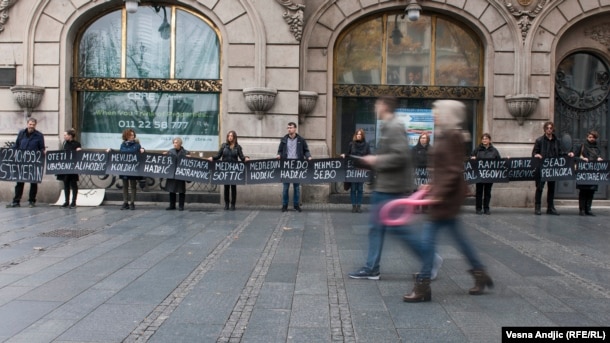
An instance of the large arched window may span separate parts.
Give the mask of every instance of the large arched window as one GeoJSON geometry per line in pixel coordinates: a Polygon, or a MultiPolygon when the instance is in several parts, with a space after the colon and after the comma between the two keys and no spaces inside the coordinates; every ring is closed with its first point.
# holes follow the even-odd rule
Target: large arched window
{"type": "Polygon", "coordinates": [[[83,147],[94,149],[101,149],[118,146],[121,140],[121,132],[126,128],[134,128],[143,146],[150,150],[167,150],[174,136],[180,136],[189,150],[207,151],[216,149],[218,144],[219,99],[221,86],[220,77],[220,43],[217,31],[210,22],[203,17],[180,7],[171,5],[142,5],[136,13],[127,13],[125,9],[119,9],[101,16],[82,31],[77,39],[76,74],[72,79],[71,86],[77,98],[78,120],[83,147]]]}
{"type": "Polygon", "coordinates": [[[469,115],[466,129],[475,134],[479,104],[483,97],[483,48],[481,42],[471,29],[447,17],[434,14],[421,15],[418,21],[413,22],[401,17],[402,12],[391,12],[368,17],[355,23],[342,32],[335,46],[334,86],[333,91],[336,107],[335,152],[344,150],[356,129],[364,128],[368,139],[374,146],[378,124],[373,110],[374,98],[383,95],[393,95],[399,98],[400,104],[396,114],[404,120],[412,145],[416,144],[418,135],[425,131],[433,136],[434,129],[431,113],[431,103],[438,99],[459,99],[467,105],[469,115]]]}

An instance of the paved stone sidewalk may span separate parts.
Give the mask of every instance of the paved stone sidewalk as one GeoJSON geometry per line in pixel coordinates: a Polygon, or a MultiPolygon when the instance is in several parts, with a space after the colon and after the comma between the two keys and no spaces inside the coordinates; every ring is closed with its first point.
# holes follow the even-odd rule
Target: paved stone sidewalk
{"type": "Polygon", "coordinates": [[[44,205],[34,208],[0,209],[0,341],[15,342],[500,342],[502,326],[597,326],[610,324],[610,231],[608,224],[610,209],[597,209],[598,217],[580,217],[574,208],[560,208],[561,216],[534,216],[531,209],[494,209],[491,216],[474,215],[467,208],[462,220],[496,283],[495,289],[482,296],[468,296],[467,291],[473,284],[467,265],[446,234],[440,236],[439,249],[446,262],[433,286],[432,303],[403,304],[400,297],[411,288],[411,273],[420,269],[417,261],[393,236],[386,236],[380,281],[350,279],[345,275],[363,264],[367,247],[367,214],[352,214],[346,205],[306,205],[302,213],[291,211],[282,214],[277,207],[242,207],[235,211],[224,211],[218,206],[189,204],[187,212],[165,211],[164,204],[138,204],[135,211],[122,211],[115,205],[67,210],[44,205]]]}

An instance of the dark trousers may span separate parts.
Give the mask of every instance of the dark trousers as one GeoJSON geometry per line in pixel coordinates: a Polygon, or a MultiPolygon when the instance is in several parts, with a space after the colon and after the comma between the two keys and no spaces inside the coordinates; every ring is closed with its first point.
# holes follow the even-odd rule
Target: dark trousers
{"type": "Polygon", "coordinates": [[[476,183],[476,210],[480,211],[480,210],[484,209],[485,210],[489,210],[489,206],[491,197],[491,192],[493,183],[476,183]]]}
{"type": "MultiPolygon", "coordinates": [[[[169,195],[169,204],[171,208],[175,208],[176,206],[176,193],[172,192],[170,192],[169,195]]],[[[178,203],[179,208],[183,209],[184,208],[185,198],[185,193],[178,193],[178,203]]]]}
{"type": "MultiPolygon", "coordinates": [[[[23,194],[24,188],[25,183],[21,182],[17,182],[15,188],[15,196],[13,200],[13,203],[20,203],[23,194]]],[[[36,202],[36,198],[38,185],[37,183],[30,183],[30,185],[29,196],[28,201],[34,203],[36,202]]]]}
{"type": "MultiPolygon", "coordinates": [[[[554,208],[554,201],[555,189],[556,181],[548,181],[547,196],[547,208],[554,208]]],[[[536,208],[541,208],[541,203],[542,195],[545,183],[544,181],[536,180],[536,185],[535,204],[536,208]]]]}
{"type": "Polygon", "coordinates": [[[225,204],[229,204],[229,202],[233,205],[235,205],[236,201],[236,185],[224,185],[224,196],[225,204]],[[231,197],[229,197],[229,190],[231,194],[231,197]]]}
{"type": "Polygon", "coordinates": [[[70,192],[72,189],[72,199],[71,203],[75,205],[78,193],[78,182],[75,178],[71,178],[66,176],[67,177],[63,180],[64,186],[64,192],[65,202],[66,204],[70,203],[70,192]]]}

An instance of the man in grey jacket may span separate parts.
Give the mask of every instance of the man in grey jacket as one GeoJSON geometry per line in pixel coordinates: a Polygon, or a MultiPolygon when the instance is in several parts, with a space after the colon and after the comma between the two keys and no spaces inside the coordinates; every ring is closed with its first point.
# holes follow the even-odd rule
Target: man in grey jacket
{"type": "MultiPolygon", "coordinates": [[[[408,194],[414,187],[413,164],[404,125],[395,115],[394,111],[397,105],[397,99],[393,97],[380,97],[375,104],[375,110],[378,119],[382,121],[376,155],[363,156],[361,161],[374,170],[376,176],[373,193],[371,199],[371,208],[368,255],[366,265],[357,271],[348,274],[350,278],[378,280],[380,276],[380,260],[386,231],[401,237],[421,260],[424,252],[420,240],[414,236],[412,231],[405,227],[389,227],[382,224],[379,219],[379,211],[384,204],[390,201],[401,198],[408,194]]],[[[443,260],[438,255],[435,260],[434,277],[443,260]]]]}

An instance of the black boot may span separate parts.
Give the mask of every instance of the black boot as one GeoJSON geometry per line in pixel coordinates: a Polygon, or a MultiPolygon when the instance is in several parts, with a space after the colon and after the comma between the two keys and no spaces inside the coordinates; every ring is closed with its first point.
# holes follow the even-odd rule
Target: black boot
{"type": "Polygon", "coordinates": [[[580,216],[584,216],[585,214],[586,200],[582,190],[579,193],[579,214],[580,216]]]}
{"type": "Polygon", "coordinates": [[[417,278],[414,285],[412,292],[403,296],[403,302],[426,302],[431,301],[431,296],[430,279],[423,279],[417,278]]]}
{"type": "Polygon", "coordinates": [[[593,214],[591,210],[594,193],[590,193],[592,194],[588,194],[585,205],[585,214],[589,216],[595,216],[595,214],[593,214]]]}
{"type": "Polygon", "coordinates": [[[229,202],[225,202],[225,205],[224,210],[229,210],[229,202]]]}
{"type": "Polygon", "coordinates": [[[170,192],[169,195],[169,207],[165,209],[167,210],[175,210],[176,208],[176,193],[170,192]]]}
{"type": "Polygon", "coordinates": [[[183,211],[184,210],[185,198],[185,193],[179,193],[178,196],[178,200],[179,208],[178,206],[179,211],[183,211]]]}
{"type": "Polygon", "coordinates": [[[541,215],[541,206],[538,202],[536,205],[535,203],[535,214],[537,215],[541,215]]]}
{"type": "Polygon", "coordinates": [[[469,295],[479,295],[483,294],[485,287],[492,288],[494,287],[493,281],[487,273],[481,269],[474,269],[469,271],[475,279],[475,286],[469,290],[469,295]]]}

